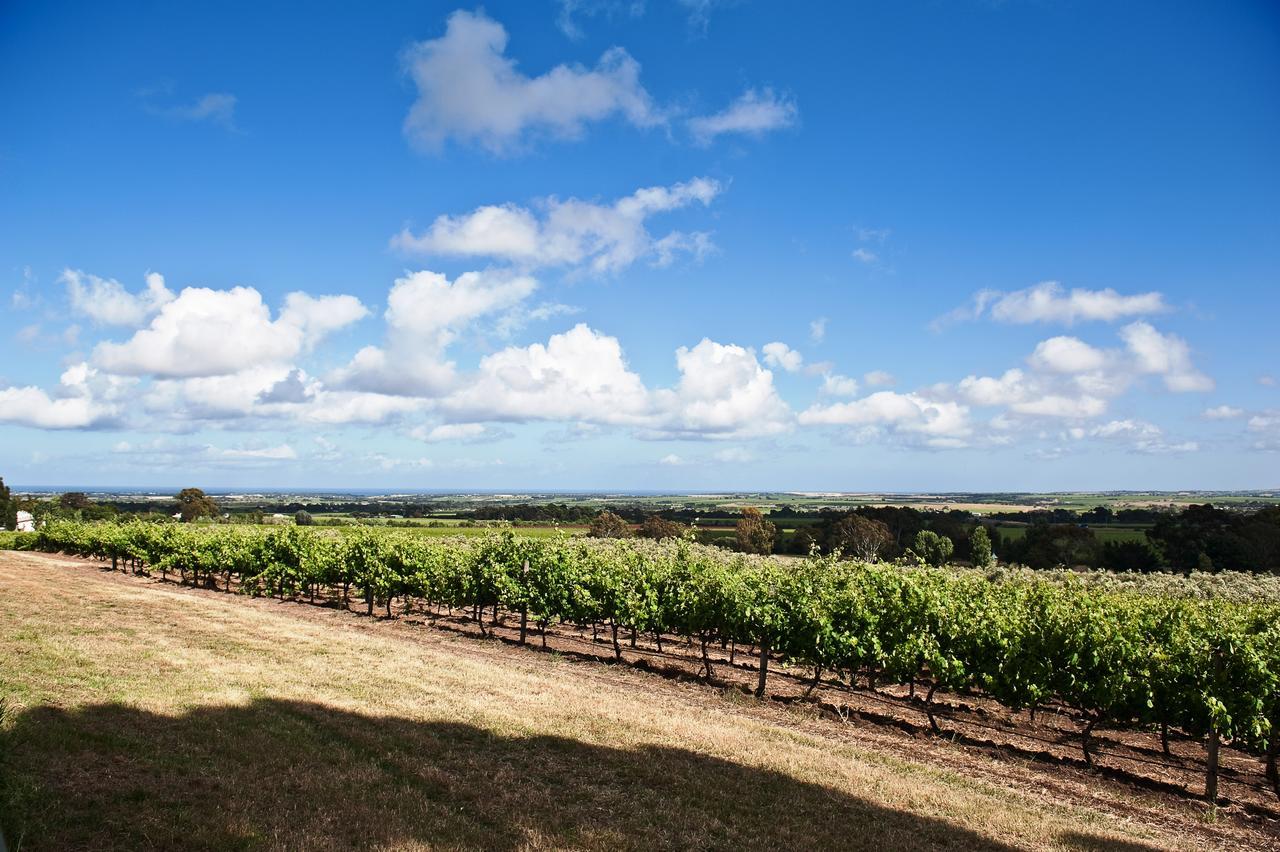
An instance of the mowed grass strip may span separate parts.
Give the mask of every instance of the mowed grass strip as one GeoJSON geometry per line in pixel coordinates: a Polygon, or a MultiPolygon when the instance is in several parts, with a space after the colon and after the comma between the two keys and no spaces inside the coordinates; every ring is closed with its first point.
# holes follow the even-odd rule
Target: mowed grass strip
{"type": "Polygon", "coordinates": [[[874,750],[810,726],[787,725],[787,711],[761,712],[755,702],[637,672],[313,608],[175,588],[112,574],[61,557],[0,553],[0,693],[6,700],[0,772],[3,824],[11,849],[208,848],[655,849],[811,849],[1202,848],[1204,842],[1161,824],[1161,811],[1135,808],[1123,818],[874,750]]]}

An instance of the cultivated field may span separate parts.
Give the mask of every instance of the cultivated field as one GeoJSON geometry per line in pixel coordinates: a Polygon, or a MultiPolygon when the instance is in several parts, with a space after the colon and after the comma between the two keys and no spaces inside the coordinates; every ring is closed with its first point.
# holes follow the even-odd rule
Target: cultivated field
{"type": "Polygon", "coordinates": [[[715,687],[561,653],[545,653],[400,620],[369,620],[344,611],[165,585],[66,557],[4,552],[0,559],[0,686],[8,704],[4,726],[5,829],[12,847],[27,849],[98,848],[712,848],[993,849],[1020,848],[1266,848],[1279,842],[1272,822],[1227,812],[1210,819],[1203,804],[997,750],[971,749],[882,725],[846,723],[715,687]]]}

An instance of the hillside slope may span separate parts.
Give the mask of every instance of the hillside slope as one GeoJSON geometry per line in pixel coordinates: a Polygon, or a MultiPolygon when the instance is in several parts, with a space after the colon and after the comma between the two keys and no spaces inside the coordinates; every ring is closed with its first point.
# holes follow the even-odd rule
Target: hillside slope
{"type": "Polygon", "coordinates": [[[182,588],[106,572],[79,560],[25,553],[2,553],[0,562],[0,692],[6,698],[3,826],[11,848],[664,848],[1002,849],[1007,848],[1265,848],[1278,842],[1265,826],[1222,818],[1210,824],[1199,805],[1106,782],[1082,783],[1005,759],[874,727],[846,725],[714,689],[645,673],[336,611],[182,588]]]}

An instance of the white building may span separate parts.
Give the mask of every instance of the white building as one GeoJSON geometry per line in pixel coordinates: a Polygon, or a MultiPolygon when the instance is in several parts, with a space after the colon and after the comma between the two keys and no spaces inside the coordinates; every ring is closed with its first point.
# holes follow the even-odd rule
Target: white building
{"type": "Polygon", "coordinates": [[[21,532],[35,532],[35,521],[34,517],[30,512],[19,510],[16,514],[16,531],[21,532]]]}

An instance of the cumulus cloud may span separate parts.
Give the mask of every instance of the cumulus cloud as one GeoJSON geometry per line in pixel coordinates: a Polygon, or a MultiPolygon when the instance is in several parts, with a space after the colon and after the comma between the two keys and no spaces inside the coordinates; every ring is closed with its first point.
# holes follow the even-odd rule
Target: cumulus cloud
{"type": "Polygon", "coordinates": [[[1253,447],[1260,450],[1271,451],[1280,450],[1280,411],[1264,411],[1250,417],[1247,423],[1247,431],[1255,436],[1253,447]]]}
{"type": "Polygon", "coordinates": [[[550,267],[586,267],[596,274],[617,272],[645,257],[660,266],[672,262],[679,253],[701,257],[713,248],[706,233],[674,231],[655,239],[644,223],[652,216],[696,204],[707,205],[723,190],[718,181],[702,177],[667,187],[647,187],[607,205],[575,199],[545,198],[532,209],[512,204],[480,207],[468,214],[438,217],[423,233],[416,235],[406,228],[392,239],[392,246],[406,251],[434,255],[489,258],[525,268],[550,267]]]}
{"type": "Polygon", "coordinates": [[[890,391],[879,391],[866,397],[848,402],[813,406],[800,414],[798,420],[803,425],[869,427],[873,429],[887,429],[898,436],[934,447],[955,447],[965,445],[972,432],[968,408],[958,402],[933,400],[916,393],[903,394],[890,391]]]}
{"type": "Polygon", "coordinates": [[[640,377],[630,370],[618,340],[579,323],[572,330],[551,336],[546,344],[535,343],[525,347],[510,347],[482,358],[476,375],[442,402],[442,407],[458,417],[475,421],[490,420],[530,421],[535,420],[564,420],[635,425],[647,422],[650,402],[648,393],[640,377]]]}
{"type": "Polygon", "coordinates": [[[1173,334],[1162,334],[1145,321],[1138,321],[1122,328],[1120,333],[1140,372],[1160,375],[1168,389],[1175,392],[1200,392],[1212,390],[1215,386],[1212,379],[1196,370],[1191,363],[1190,348],[1185,341],[1173,334]]]}
{"type": "Polygon", "coordinates": [[[313,297],[301,291],[287,294],[284,307],[280,314],[280,322],[303,329],[305,347],[311,348],[323,338],[368,316],[369,310],[354,296],[344,295],[313,297]]]}
{"type": "Polygon", "coordinates": [[[942,397],[952,396],[974,406],[1004,407],[1003,422],[1014,426],[1017,417],[1086,420],[1104,415],[1109,400],[1123,394],[1142,375],[1160,375],[1169,391],[1210,390],[1213,382],[1191,366],[1189,348],[1179,337],[1162,334],[1141,320],[1119,330],[1125,348],[1099,349],[1075,337],[1059,336],[1043,340],[1026,359],[1029,370],[1014,368],[997,377],[969,375],[953,388],[944,384],[935,387],[942,397]]]}
{"type": "Polygon", "coordinates": [[[154,313],[174,299],[173,293],[166,288],[163,276],[157,273],[147,273],[146,278],[146,289],[136,294],[130,293],[120,282],[68,268],[61,273],[59,281],[65,285],[73,312],[87,316],[98,324],[136,327],[141,325],[154,313]]]}
{"type": "Polygon", "coordinates": [[[748,89],[722,110],[710,115],[695,117],[689,120],[688,126],[696,141],[705,145],[726,134],[760,136],[770,131],[793,126],[798,121],[798,109],[793,99],[776,93],[770,88],[759,89],[748,89]]]}
{"type": "Polygon", "coordinates": [[[445,423],[432,426],[419,426],[410,431],[410,437],[429,443],[456,442],[475,443],[496,440],[508,434],[491,428],[482,423],[445,423]]]}
{"type": "Polygon", "coordinates": [[[1099,416],[1106,411],[1106,400],[1088,395],[1070,396],[1059,394],[1047,394],[1041,396],[1012,403],[1009,408],[1014,413],[1034,416],[1073,419],[1086,419],[1099,416]]]}
{"type": "Polygon", "coordinates": [[[355,424],[381,424],[401,416],[418,412],[427,407],[423,400],[399,396],[367,392],[334,390],[322,390],[314,395],[307,405],[297,408],[293,413],[296,418],[305,423],[332,425],[355,424]]]}
{"type": "Polygon", "coordinates": [[[863,379],[868,386],[875,387],[888,387],[893,386],[896,382],[895,377],[886,371],[880,370],[873,370],[864,374],[863,379]]]}
{"type": "Polygon", "coordinates": [[[1163,430],[1154,424],[1139,420],[1125,419],[1112,421],[1095,427],[1088,431],[1088,435],[1094,438],[1126,445],[1130,451],[1147,454],[1160,455],[1194,452],[1200,449],[1195,441],[1171,443],[1165,439],[1163,430]]]}
{"type": "Polygon", "coordinates": [[[1078,322],[1093,321],[1111,322],[1132,317],[1163,313],[1169,310],[1161,293],[1155,291],[1132,295],[1123,295],[1110,288],[1099,290],[1073,289],[1068,292],[1057,282],[1049,281],[1021,290],[1010,292],[983,290],[976,294],[970,304],[956,309],[932,323],[935,330],[953,322],[978,319],[985,316],[997,322],[1017,324],[1050,323],[1070,325],[1078,322]]]}
{"type": "Polygon", "coordinates": [[[1034,392],[1030,377],[1021,369],[1011,368],[999,377],[977,376],[971,375],[958,382],[958,391],[962,399],[973,405],[982,406],[1006,406],[1024,400],[1034,392]]]}
{"type": "Polygon", "coordinates": [[[293,447],[287,444],[281,444],[277,446],[253,448],[210,448],[211,454],[225,459],[240,460],[260,460],[269,461],[292,460],[299,457],[293,447]]]}
{"type": "Polygon", "coordinates": [[[116,374],[170,377],[195,377],[233,374],[255,365],[286,362],[330,331],[358,318],[358,303],[351,297],[328,297],[317,301],[299,294],[278,320],[271,320],[270,311],[256,289],[237,286],[229,290],[186,288],[174,299],[165,303],[149,324],[124,343],[102,342],[94,350],[93,360],[100,368],[116,374]],[[317,304],[336,308],[328,317],[314,310],[317,304]]]}
{"type": "Polygon", "coordinates": [[[333,374],[332,383],[345,389],[396,395],[434,395],[444,392],[455,379],[455,365],[445,357],[445,350],[461,330],[475,319],[511,308],[525,300],[539,286],[534,278],[500,270],[462,273],[453,282],[441,273],[423,270],[398,278],[390,291],[386,313],[387,339],[385,346],[367,346],[359,350],[348,365],[333,374]]]}
{"type": "Polygon", "coordinates": [[[762,347],[765,363],[772,367],[780,368],[788,372],[797,372],[803,364],[803,356],[798,352],[790,348],[787,344],[780,342],[771,342],[762,347]]]}
{"type": "MultiPolygon", "coordinates": [[[[106,424],[116,416],[116,408],[110,401],[114,395],[112,387],[107,388],[104,401],[96,398],[92,384],[98,373],[85,362],[70,367],[61,374],[58,391],[53,395],[35,386],[12,387],[0,389],[0,422],[51,430],[90,428],[106,424]]],[[[118,386],[118,382],[106,379],[113,386],[118,386]]]]}
{"type": "Polygon", "coordinates": [[[308,381],[306,373],[300,369],[292,369],[284,378],[274,382],[271,386],[264,391],[259,392],[255,398],[258,402],[269,403],[304,403],[314,393],[314,389],[308,381]]]}
{"type": "Polygon", "coordinates": [[[427,408],[430,402],[417,398],[332,388],[301,370],[283,365],[260,365],[229,375],[153,381],[140,396],[139,400],[151,426],[186,431],[193,427],[220,423],[225,428],[252,428],[268,423],[286,422],[301,425],[381,424],[427,408]]]}
{"type": "Polygon", "coordinates": [[[1028,361],[1034,367],[1053,373],[1072,374],[1092,372],[1103,368],[1108,363],[1105,353],[1074,337],[1059,336],[1045,340],[1038,344],[1028,361]]]}
{"type": "Polygon", "coordinates": [[[676,351],[676,360],[681,376],[676,388],[657,393],[662,422],[655,432],[654,437],[735,438],[777,434],[791,428],[791,410],[777,394],[770,371],[762,367],[751,350],[733,344],[721,344],[705,338],[693,348],[682,347],[676,351]]]}
{"type": "Polygon", "coordinates": [[[443,37],[413,44],[403,55],[403,68],[417,87],[417,98],[405,121],[404,130],[414,143],[428,150],[439,150],[446,141],[475,142],[495,153],[508,153],[521,147],[529,133],[542,133],[563,138],[579,137],[586,125],[618,115],[636,127],[652,127],[666,120],[639,81],[640,66],[624,49],[614,47],[604,53],[594,68],[560,65],[535,78],[525,75],[505,53],[509,36],[502,25],[481,13],[458,10],[449,16],[443,37]]]}
{"type": "Polygon", "coordinates": [[[644,438],[720,439],[775,434],[790,427],[790,408],[776,395],[771,372],[763,368],[751,350],[704,339],[697,346],[680,348],[675,355],[681,378],[674,388],[650,389],[628,365],[619,340],[578,323],[572,330],[551,336],[547,343],[505,349],[482,358],[476,373],[439,401],[440,410],[461,422],[551,420],[633,427],[644,438]]]}
{"type": "Polygon", "coordinates": [[[819,391],[822,395],[850,397],[858,394],[859,386],[857,380],[846,376],[832,373],[828,373],[823,376],[823,380],[819,391]]]}

